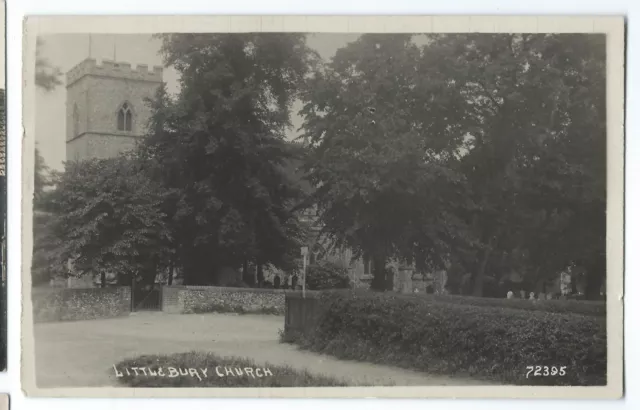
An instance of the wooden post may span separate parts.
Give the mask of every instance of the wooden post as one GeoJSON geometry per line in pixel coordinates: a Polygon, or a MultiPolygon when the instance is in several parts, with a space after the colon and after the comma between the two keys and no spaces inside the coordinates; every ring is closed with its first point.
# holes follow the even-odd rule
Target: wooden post
{"type": "Polygon", "coordinates": [[[131,305],[131,312],[134,312],[135,308],[134,294],[135,286],[135,275],[132,271],[131,276],[132,276],[131,283],[130,299],[131,305]]]}

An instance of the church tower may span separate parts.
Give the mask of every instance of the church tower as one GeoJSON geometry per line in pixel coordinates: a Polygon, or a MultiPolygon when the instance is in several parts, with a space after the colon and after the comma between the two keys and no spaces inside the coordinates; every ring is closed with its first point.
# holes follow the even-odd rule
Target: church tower
{"type": "Polygon", "coordinates": [[[67,72],[66,77],[67,100],[66,115],[66,161],[86,160],[93,158],[108,158],[117,156],[121,152],[134,148],[136,139],[144,135],[151,114],[146,102],[146,98],[153,98],[163,79],[163,68],[155,65],[150,72],[147,65],[139,65],[134,69],[127,63],[105,60],[99,65],[94,58],[84,60],[67,72]]]}

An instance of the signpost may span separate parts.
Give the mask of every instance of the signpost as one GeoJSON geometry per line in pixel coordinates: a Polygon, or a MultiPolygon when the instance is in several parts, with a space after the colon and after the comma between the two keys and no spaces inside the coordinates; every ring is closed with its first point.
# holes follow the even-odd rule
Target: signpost
{"type": "Polygon", "coordinates": [[[307,246],[303,246],[302,248],[301,246],[301,254],[303,258],[303,262],[302,283],[302,288],[303,298],[307,297],[306,296],[306,274],[307,262],[308,248],[307,246]]]}

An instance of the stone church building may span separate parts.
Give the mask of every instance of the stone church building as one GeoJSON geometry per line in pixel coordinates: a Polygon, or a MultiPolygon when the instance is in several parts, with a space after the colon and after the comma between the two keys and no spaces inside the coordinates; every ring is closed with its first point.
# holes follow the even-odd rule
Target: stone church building
{"type": "Polygon", "coordinates": [[[151,113],[145,102],[146,98],[152,98],[163,81],[163,66],[154,66],[150,71],[147,65],[139,65],[134,68],[128,63],[104,60],[99,65],[95,59],[88,58],[79,63],[66,74],[67,103],[66,110],[66,157],[68,161],[113,157],[126,150],[134,148],[136,139],[144,134],[151,113]]]}
{"type": "MultiPolygon", "coordinates": [[[[67,100],[66,105],[66,161],[80,161],[95,158],[110,158],[135,147],[137,139],[144,135],[151,113],[145,101],[153,97],[163,82],[163,67],[155,66],[150,70],[147,65],[138,65],[134,68],[129,63],[104,60],[100,63],[90,57],[79,63],[66,73],[67,100]]],[[[353,258],[349,250],[328,250],[326,244],[316,238],[309,243],[311,262],[322,258],[344,266],[356,286],[367,286],[372,279],[371,262],[366,260],[353,258]]],[[[396,290],[405,292],[426,291],[429,286],[434,293],[444,292],[444,280],[434,275],[414,277],[412,269],[397,269],[396,290]]],[[[95,286],[95,278],[68,278],[62,286],[77,287],[95,286]]],[[[221,279],[224,282],[235,283],[241,275],[234,269],[228,269],[221,279]]],[[[289,276],[274,269],[265,269],[265,279],[271,281],[274,275],[289,276]]],[[[300,217],[309,222],[315,219],[315,214],[310,212],[300,217]]],[[[181,283],[177,277],[175,283],[181,283]]]]}
{"type": "MultiPolygon", "coordinates": [[[[146,98],[153,98],[157,90],[163,84],[163,67],[155,66],[150,70],[147,65],[138,65],[134,68],[129,63],[104,60],[100,63],[91,58],[87,58],[76,65],[66,73],[66,161],[80,161],[95,158],[110,158],[135,147],[137,139],[144,135],[151,113],[146,103],[146,98]]],[[[87,277],[68,277],[63,282],[53,281],[52,286],[79,287],[95,287],[99,278],[87,277]]],[[[109,282],[115,278],[106,278],[109,282]]],[[[68,269],[73,269],[71,262],[68,269]]]]}

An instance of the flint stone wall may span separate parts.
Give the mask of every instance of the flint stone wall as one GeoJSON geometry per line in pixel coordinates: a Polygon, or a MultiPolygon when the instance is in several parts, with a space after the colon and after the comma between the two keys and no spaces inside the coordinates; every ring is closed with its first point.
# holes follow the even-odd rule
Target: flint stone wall
{"type": "Polygon", "coordinates": [[[218,313],[233,313],[266,314],[284,315],[285,307],[285,290],[279,289],[240,288],[205,286],[165,286],[163,290],[163,312],[178,314],[218,312],[218,313]]]}

